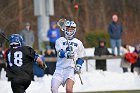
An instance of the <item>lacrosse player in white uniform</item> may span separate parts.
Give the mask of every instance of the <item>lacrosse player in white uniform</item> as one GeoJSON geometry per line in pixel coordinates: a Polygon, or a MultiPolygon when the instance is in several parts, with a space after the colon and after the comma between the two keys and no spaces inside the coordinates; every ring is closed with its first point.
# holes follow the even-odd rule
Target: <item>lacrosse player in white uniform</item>
{"type": "Polygon", "coordinates": [[[84,47],[81,41],[76,38],[73,37],[76,31],[76,25],[74,21],[66,21],[65,28],[65,32],[64,30],[65,36],[66,37],[60,37],[58,40],[57,38],[55,46],[57,53],[58,51],[58,59],[56,65],[56,69],[53,75],[51,82],[51,89],[52,93],[58,93],[58,89],[60,85],[66,85],[66,93],[72,93],[73,91],[73,87],[75,80],[74,75],[75,73],[79,74],[81,72],[81,68],[84,61],[83,57],[84,57],[85,52],[84,47]]]}

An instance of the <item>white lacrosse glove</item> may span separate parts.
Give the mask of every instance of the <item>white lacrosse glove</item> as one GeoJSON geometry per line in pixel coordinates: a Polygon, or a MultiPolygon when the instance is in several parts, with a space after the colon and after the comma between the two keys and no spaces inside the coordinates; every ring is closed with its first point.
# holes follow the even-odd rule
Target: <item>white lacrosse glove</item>
{"type": "Polygon", "coordinates": [[[77,64],[76,63],[75,70],[76,75],[77,74],[81,73],[81,65],[77,64]]]}
{"type": "Polygon", "coordinates": [[[74,53],[73,51],[68,51],[65,53],[65,57],[68,59],[74,59],[75,54],[74,53]]]}
{"type": "Polygon", "coordinates": [[[66,48],[65,58],[66,57],[68,59],[74,59],[75,54],[74,53],[72,46],[70,46],[66,48]]]}
{"type": "Polygon", "coordinates": [[[75,73],[80,74],[81,72],[82,65],[84,62],[85,61],[81,58],[79,58],[76,60],[75,73]]]}

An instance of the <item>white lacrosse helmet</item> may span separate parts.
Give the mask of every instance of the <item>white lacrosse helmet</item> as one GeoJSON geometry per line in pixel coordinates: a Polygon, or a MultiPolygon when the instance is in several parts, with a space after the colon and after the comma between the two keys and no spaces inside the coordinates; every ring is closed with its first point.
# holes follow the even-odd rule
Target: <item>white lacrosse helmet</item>
{"type": "Polygon", "coordinates": [[[76,32],[76,25],[74,21],[71,21],[67,20],[65,24],[66,28],[69,27],[71,27],[75,29],[71,32],[67,31],[67,29],[65,30],[65,34],[68,36],[73,36],[76,32]]]}

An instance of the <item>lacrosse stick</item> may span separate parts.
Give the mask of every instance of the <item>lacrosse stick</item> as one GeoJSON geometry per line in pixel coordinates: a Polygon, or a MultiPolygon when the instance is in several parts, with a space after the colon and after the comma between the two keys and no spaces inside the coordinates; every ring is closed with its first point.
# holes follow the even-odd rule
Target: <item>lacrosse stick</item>
{"type": "MultiPolygon", "coordinates": [[[[62,31],[66,31],[66,21],[68,20],[64,19],[60,19],[57,23],[57,24],[60,28],[62,31]]],[[[80,73],[77,73],[79,77],[81,83],[83,86],[83,83],[80,73]]],[[[68,39],[68,36],[65,34],[68,46],[69,47],[70,47],[68,39]]],[[[73,60],[76,67],[76,63],[73,57],[72,61],[73,60]]]]}
{"type": "Polygon", "coordinates": [[[57,23],[57,24],[63,32],[64,31],[65,31],[66,19],[60,19],[57,23]]]}
{"type": "Polygon", "coordinates": [[[0,31],[0,35],[8,41],[9,41],[9,40],[3,33],[1,29],[0,31]]]}

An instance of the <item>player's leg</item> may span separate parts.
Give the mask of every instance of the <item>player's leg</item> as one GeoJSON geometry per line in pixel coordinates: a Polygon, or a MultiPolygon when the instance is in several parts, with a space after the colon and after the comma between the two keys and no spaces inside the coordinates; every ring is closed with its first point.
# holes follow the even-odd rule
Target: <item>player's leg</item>
{"type": "Polygon", "coordinates": [[[25,91],[29,86],[31,84],[31,80],[25,80],[23,81],[24,89],[25,91]]]}
{"type": "Polygon", "coordinates": [[[62,81],[59,80],[55,78],[52,78],[51,83],[51,89],[52,93],[58,93],[58,89],[62,82],[62,81]]]}
{"type": "Polygon", "coordinates": [[[73,93],[73,89],[74,81],[71,79],[67,79],[66,82],[66,93],[73,93]]]}
{"type": "Polygon", "coordinates": [[[24,87],[25,86],[23,86],[18,82],[20,81],[15,79],[11,81],[11,86],[13,93],[24,93],[25,92],[24,87]]]}
{"type": "Polygon", "coordinates": [[[58,93],[58,89],[61,84],[62,84],[64,75],[63,70],[64,69],[56,69],[53,75],[51,82],[51,89],[52,93],[58,93]]]}
{"type": "Polygon", "coordinates": [[[26,88],[27,89],[31,82],[30,80],[26,80],[18,79],[12,79],[11,82],[11,86],[13,93],[25,93],[26,88]]]}
{"type": "Polygon", "coordinates": [[[65,76],[64,74],[65,79],[63,80],[65,80],[66,88],[66,93],[72,93],[73,91],[73,87],[75,79],[74,74],[74,68],[69,68],[65,70],[65,76]]]}

